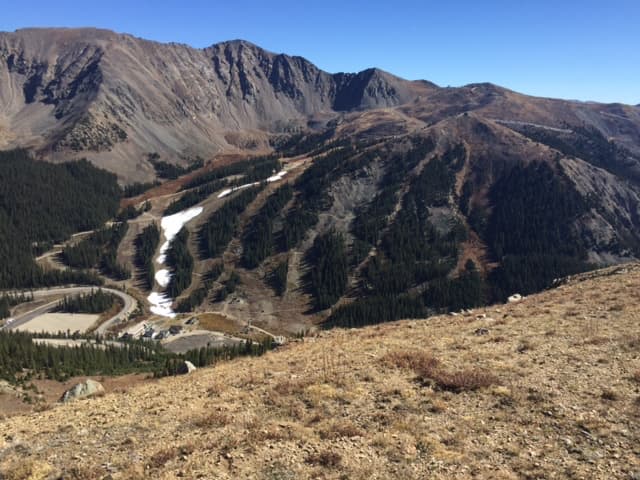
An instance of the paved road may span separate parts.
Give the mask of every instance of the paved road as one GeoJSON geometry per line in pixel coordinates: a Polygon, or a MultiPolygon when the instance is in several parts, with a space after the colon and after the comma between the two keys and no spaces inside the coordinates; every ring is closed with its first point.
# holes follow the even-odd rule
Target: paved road
{"type": "MultiPolygon", "coordinates": [[[[101,324],[96,330],[96,333],[104,334],[112,326],[124,319],[137,308],[137,301],[132,297],[118,290],[108,288],[100,287],[104,291],[117,296],[123,301],[124,306],[117,314],[101,324]]],[[[9,325],[5,325],[3,328],[10,330],[24,324],[38,316],[51,311],[56,307],[59,301],[54,301],[18,316],[13,319],[9,325]]],[[[66,287],[46,289],[33,291],[33,298],[35,299],[57,294],[67,295],[86,293],[99,287],[82,286],[80,287],[66,287]]]]}

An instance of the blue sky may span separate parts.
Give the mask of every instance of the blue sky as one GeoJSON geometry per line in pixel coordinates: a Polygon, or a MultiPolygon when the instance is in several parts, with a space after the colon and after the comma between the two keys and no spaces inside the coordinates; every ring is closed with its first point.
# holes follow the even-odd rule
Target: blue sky
{"type": "Polygon", "coordinates": [[[1,0],[0,30],[10,31],[26,26],[97,26],[163,42],[173,41],[203,47],[219,41],[240,38],[251,41],[269,50],[303,56],[329,72],[354,71],[375,66],[409,79],[428,79],[442,86],[487,81],[533,95],[609,102],[640,103],[640,1],[636,0],[509,0],[389,1],[368,0],[307,2],[288,0],[255,1],[241,0],[220,2],[215,0],[175,1],[113,0],[73,2],[66,0],[1,0]]]}

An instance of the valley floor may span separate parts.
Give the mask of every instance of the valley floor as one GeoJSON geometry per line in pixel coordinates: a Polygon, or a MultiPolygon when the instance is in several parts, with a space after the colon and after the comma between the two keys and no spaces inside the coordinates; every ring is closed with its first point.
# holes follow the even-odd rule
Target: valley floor
{"type": "Polygon", "coordinates": [[[104,397],[57,406],[47,411],[0,420],[0,478],[21,478],[144,478],[295,479],[300,478],[399,479],[640,478],[640,265],[621,266],[576,277],[564,286],[525,299],[521,302],[478,309],[465,315],[436,317],[418,321],[404,321],[356,330],[334,330],[287,345],[260,358],[240,359],[197,371],[187,377],[166,378],[137,386],[125,393],[112,391],[104,397]]]}

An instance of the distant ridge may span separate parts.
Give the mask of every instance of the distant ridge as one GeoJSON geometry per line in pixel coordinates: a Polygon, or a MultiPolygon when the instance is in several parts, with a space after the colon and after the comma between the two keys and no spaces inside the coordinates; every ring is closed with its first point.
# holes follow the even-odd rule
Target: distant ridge
{"type": "MultiPolygon", "coordinates": [[[[200,50],[178,43],[160,43],[97,28],[24,28],[11,33],[0,33],[0,148],[33,147],[41,157],[54,160],[84,157],[118,174],[122,181],[148,180],[155,174],[146,159],[148,152],[158,152],[164,159],[185,164],[197,157],[210,158],[217,153],[269,151],[269,138],[311,128],[320,129],[346,118],[353,112],[393,108],[414,119],[420,110],[430,111],[426,124],[466,111],[498,118],[553,125],[583,123],[595,124],[609,137],[616,138],[633,150],[640,142],[640,115],[635,107],[584,104],[523,96],[490,84],[475,84],[460,88],[441,88],[427,81],[407,81],[373,67],[358,73],[326,73],[302,57],[272,53],[244,40],[221,42],[200,50]],[[616,115],[603,117],[602,111],[616,115]]],[[[424,117],[406,123],[406,131],[421,127],[424,117]]]]}

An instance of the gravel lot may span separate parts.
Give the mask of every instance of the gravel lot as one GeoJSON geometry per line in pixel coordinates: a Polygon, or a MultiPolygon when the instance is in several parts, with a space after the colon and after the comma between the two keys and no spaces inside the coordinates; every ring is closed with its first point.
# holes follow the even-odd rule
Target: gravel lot
{"type": "Polygon", "coordinates": [[[25,323],[16,327],[16,330],[37,333],[44,331],[51,332],[65,331],[69,330],[73,332],[78,331],[84,332],[94,325],[100,316],[96,314],[78,314],[56,313],[46,313],[36,317],[25,323]]]}

